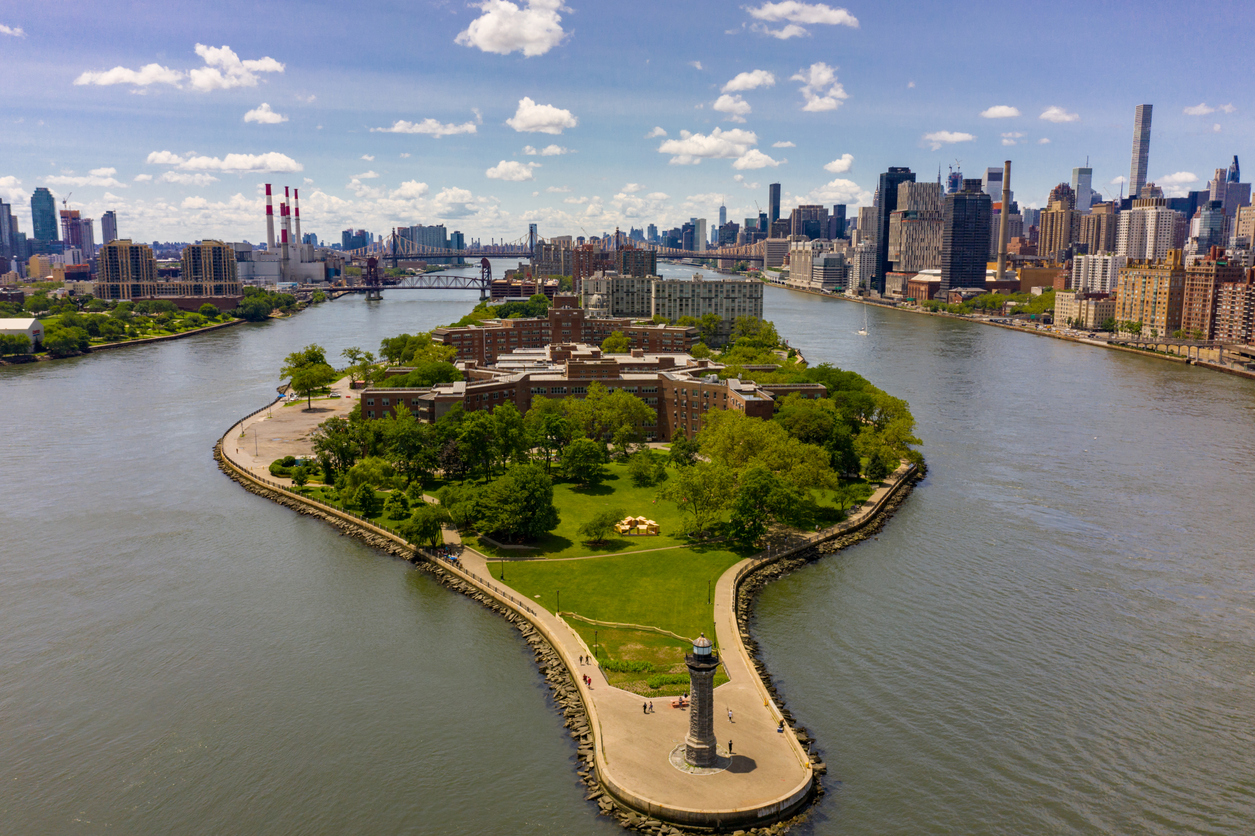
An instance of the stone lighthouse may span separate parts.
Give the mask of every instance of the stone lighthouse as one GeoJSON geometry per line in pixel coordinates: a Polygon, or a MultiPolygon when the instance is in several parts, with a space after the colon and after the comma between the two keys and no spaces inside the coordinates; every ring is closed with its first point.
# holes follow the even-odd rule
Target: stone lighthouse
{"type": "Polygon", "coordinates": [[[693,653],[686,656],[686,664],[689,671],[691,684],[690,729],[685,741],[685,759],[689,764],[699,767],[714,767],[717,760],[716,741],[713,726],[714,715],[713,696],[713,680],[719,664],[718,655],[713,651],[712,642],[703,635],[693,641],[693,653]]]}

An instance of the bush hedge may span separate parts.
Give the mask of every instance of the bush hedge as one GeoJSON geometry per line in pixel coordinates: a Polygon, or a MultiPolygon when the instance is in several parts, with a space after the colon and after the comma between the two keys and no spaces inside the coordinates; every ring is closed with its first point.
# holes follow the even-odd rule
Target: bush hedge
{"type": "Polygon", "coordinates": [[[655,690],[669,685],[687,684],[690,680],[687,674],[661,674],[650,676],[646,681],[648,687],[655,690]]]}

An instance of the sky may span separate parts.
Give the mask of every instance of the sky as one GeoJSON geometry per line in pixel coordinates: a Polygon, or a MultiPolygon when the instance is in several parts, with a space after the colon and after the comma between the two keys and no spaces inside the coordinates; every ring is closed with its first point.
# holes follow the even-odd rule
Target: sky
{"type": "Polygon", "coordinates": [[[264,183],[300,188],[303,231],[334,243],[349,226],[386,234],[394,226],[441,222],[472,239],[518,241],[535,222],[542,236],[596,234],[654,223],[664,229],[699,216],[715,221],[721,201],[736,222],[766,210],[768,183],[782,183],[784,211],[799,203],[870,205],[879,172],[892,165],[908,165],[924,181],[957,161],[968,178],[1011,159],[1014,196],[1024,206],[1043,206],[1050,189],[1089,159],[1095,189],[1117,195],[1129,171],[1134,107],[1154,103],[1149,176],[1171,195],[1199,188],[1236,153],[1255,169],[1250,44],[1255,19],[1241,3],[985,2],[784,2],[520,0],[375,2],[79,2],[0,2],[0,61],[6,81],[0,118],[0,198],[13,203],[23,231],[30,235],[29,195],[41,185],[91,218],[116,210],[120,235],[141,240],[264,240],[264,183]]]}

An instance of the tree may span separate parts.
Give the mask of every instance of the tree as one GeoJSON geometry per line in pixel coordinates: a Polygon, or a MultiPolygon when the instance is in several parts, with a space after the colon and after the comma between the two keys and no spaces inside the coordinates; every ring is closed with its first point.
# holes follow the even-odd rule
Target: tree
{"type": "Polygon", "coordinates": [[[538,463],[509,466],[500,478],[480,490],[477,511],[477,527],[489,535],[515,541],[534,539],[556,528],[560,520],[558,511],[552,501],[553,494],[551,480],[538,463]]]}
{"type": "Polygon", "coordinates": [[[629,477],[634,485],[638,487],[650,487],[666,479],[665,466],[654,458],[653,454],[648,450],[640,450],[628,457],[628,467],[629,477]]]}
{"type": "Polygon", "coordinates": [[[672,439],[668,462],[678,468],[688,467],[696,463],[699,446],[697,442],[683,435],[679,435],[672,439]]]}
{"type": "Polygon", "coordinates": [[[564,476],[580,485],[585,486],[601,482],[606,476],[604,465],[605,454],[602,445],[592,439],[580,438],[571,442],[562,453],[562,471],[564,476]]]}
{"type": "Polygon", "coordinates": [[[736,495],[731,506],[730,530],[733,537],[746,545],[756,544],[766,532],[771,522],[786,521],[796,525],[805,523],[813,517],[813,500],[760,465],[753,465],[742,474],[736,495]]]}
{"type": "Polygon", "coordinates": [[[84,329],[75,327],[46,330],[43,342],[44,349],[53,357],[64,357],[87,351],[90,344],[90,337],[84,329]]]}
{"type": "Polygon", "coordinates": [[[660,496],[677,504],[682,513],[691,516],[693,521],[692,530],[695,535],[702,537],[719,518],[730,500],[735,489],[735,477],[728,467],[718,462],[699,462],[689,467],[681,468],[662,488],[660,496]]]}
{"type": "Polygon", "coordinates": [[[486,480],[491,478],[494,472],[494,466],[498,453],[498,448],[493,417],[486,411],[476,411],[468,413],[459,430],[458,443],[464,457],[479,470],[481,477],[486,480]]]}
{"type": "Polygon", "coordinates": [[[449,484],[442,487],[437,493],[437,497],[452,523],[460,529],[471,527],[475,524],[479,489],[472,485],[457,485],[449,484]]]}
{"type": "Polygon", "coordinates": [[[294,485],[298,487],[304,486],[308,480],[308,472],[304,466],[298,466],[292,470],[291,478],[294,485]]]}
{"type": "Polygon", "coordinates": [[[353,466],[357,458],[357,444],[353,436],[349,420],[342,417],[333,417],[321,423],[310,435],[313,450],[328,477],[325,481],[330,483],[337,473],[343,473],[353,466]]]}
{"type": "Polygon", "coordinates": [[[253,296],[242,300],[236,308],[235,313],[238,317],[251,322],[259,322],[267,320],[273,310],[271,303],[263,297],[253,296]]]}
{"type": "Polygon", "coordinates": [[[199,306],[198,313],[208,319],[213,319],[219,316],[220,312],[216,306],[210,303],[206,303],[199,306]]]}
{"type": "Polygon", "coordinates": [[[621,331],[615,331],[603,341],[601,348],[604,354],[615,354],[628,353],[631,348],[631,343],[629,338],[621,331]]]}
{"type": "Polygon", "coordinates": [[[626,516],[626,512],[619,508],[603,510],[595,514],[581,526],[578,533],[589,544],[603,544],[610,533],[614,530],[614,526],[626,516]]]}
{"type": "Polygon", "coordinates": [[[459,381],[464,379],[463,374],[451,363],[443,361],[419,360],[413,363],[410,371],[403,375],[394,375],[388,379],[388,386],[399,387],[427,388],[439,383],[450,383],[459,381]]]}
{"type": "Polygon", "coordinates": [[[372,518],[378,516],[381,512],[383,503],[371,485],[367,484],[361,484],[352,496],[352,506],[359,510],[364,517],[372,518]]]}
{"type": "Polygon", "coordinates": [[[433,427],[417,420],[405,406],[398,406],[394,414],[384,421],[384,446],[396,470],[404,476],[407,482],[420,481],[434,470],[437,464],[437,451],[433,427]]]}
{"type": "Polygon", "coordinates": [[[355,489],[362,485],[368,485],[379,488],[391,488],[397,485],[396,471],[388,461],[381,457],[364,457],[345,473],[345,484],[351,489],[355,489]]]}
{"type": "Polygon", "coordinates": [[[31,343],[29,338],[24,334],[7,334],[5,335],[0,335],[0,356],[6,356],[28,354],[31,350],[31,343]]]}
{"type": "Polygon", "coordinates": [[[544,455],[547,473],[552,471],[552,463],[572,438],[572,429],[570,421],[561,413],[561,402],[544,398],[534,400],[524,419],[524,423],[530,443],[539,448],[544,455]]]}
{"type": "Polygon", "coordinates": [[[408,541],[416,545],[426,544],[433,548],[443,544],[443,531],[442,524],[448,520],[448,513],[440,507],[424,503],[414,510],[410,517],[398,526],[398,532],[408,541]]]}
{"type": "Polygon", "coordinates": [[[392,519],[400,520],[408,518],[411,510],[409,500],[403,492],[394,490],[389,494],[384,503],[383,508],[385,516],[392,519]]]}
{"type": "Polygon", "coordinates": [[[523,417],[513,403],[505,403],[496,407],[492,412],[495,439],[500,457],[503,462],[522,463],[528,461],[528,452],[530,447],[523,417]]]}
{"type": "Polygon", "coordinates": [[[292,390],[300,396],[307,396],[307,410],[312,409],[312,392],[326,387],[336,380],[337,373],[331,366],[323,363],[298,368],[292,373],[290,383],[292,390]]]}
{"type": "Polygon", "coordinates": [[[325,350],[317,344],[311,344],[300,350],[290,353],[285,359],[281,369],[280,380],[290,378],[295,371],[308,366],[319,365],[327,365],[325,350]]]}
{"type": "Polygon", "coordinates": [[[722,323],[722,317],[713,313],[707,313],[702,315],[698,323],[699,332],[701,341],[707,345],[716,344],[719,339],[718,329],[722,323]]]}
{"type": "Polygon", "coordinates": [[[366,380],[375,361],[374,355],[357,347],[348,347],[341,352],[341,356],[348,361],[348,372],[352,383],[366,380]]]}
{"type": "Polygon", "coordinates": [[[467,462],[462,453],[462,446],[456,438],[450,438],[441,449],[438,455],[438,463],[446,479],[457,479],[463,482],[468,472],[467,462]]]}

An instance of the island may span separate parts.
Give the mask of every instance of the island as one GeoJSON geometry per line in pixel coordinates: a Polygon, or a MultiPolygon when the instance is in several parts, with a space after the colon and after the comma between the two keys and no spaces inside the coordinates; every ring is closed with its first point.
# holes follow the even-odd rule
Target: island
{"type": "Polygon", "coordinates": [[[347,366],[337,370],[317,344],[290,353],[281,371],[285,394],[229,429],[215,450],[224,471],[250,490],[323,519],[383,550],[411,560],[506,616],[533,646],[575,738],[589,799],[626,826],[664,834],[683,828],[772,831],[803,812],[819,793],[826,766],[772,684],[747,630],[755,591],[768,580],[873,533],[924,472],[909,406],[853,372],[804,362],[767,321],[743,316],[721,330],[712,322],[597,320],[570,296],[538,297],[491,306],[483,304],[454,326],[382,340],[378,355],[355,347],[342,353],[347,366]]]}

